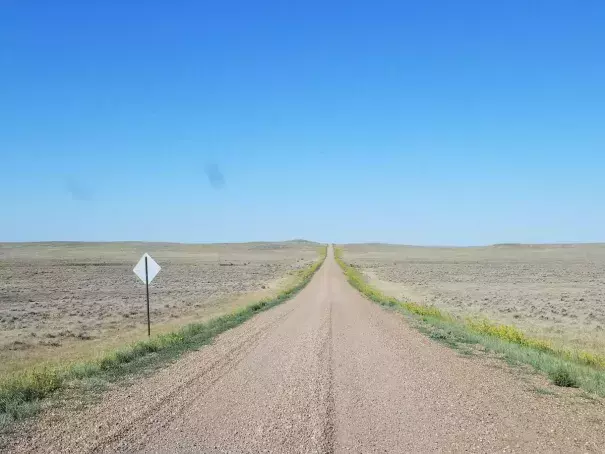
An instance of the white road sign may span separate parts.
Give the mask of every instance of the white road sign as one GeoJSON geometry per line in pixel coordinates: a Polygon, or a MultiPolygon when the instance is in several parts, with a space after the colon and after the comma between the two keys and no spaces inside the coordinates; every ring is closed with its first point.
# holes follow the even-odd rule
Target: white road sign
{"type": "Polygon", "coordinates": [[[149,254],[145,253],[137,264],[133,270],[136,275],[145,283],[146,281],[145,258],[147,258],[147,264],[148,282],[150,283],[154,279],[161,269],[161,267],[154,260],[149,254]]]}

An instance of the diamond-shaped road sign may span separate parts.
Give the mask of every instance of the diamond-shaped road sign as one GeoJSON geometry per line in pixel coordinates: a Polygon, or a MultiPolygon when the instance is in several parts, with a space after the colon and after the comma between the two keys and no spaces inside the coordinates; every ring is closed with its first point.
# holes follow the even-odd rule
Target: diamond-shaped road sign
{"type": "Polygon", "coordinates": [[[136,275],[141,279],[143,283],[146,283],[145,257],[147,259],[147,270],[148,284],[154,279],[161,269],[161,267],[154,260],[149,254],[145,253],[137,264],[133,270],[136,275]]]}

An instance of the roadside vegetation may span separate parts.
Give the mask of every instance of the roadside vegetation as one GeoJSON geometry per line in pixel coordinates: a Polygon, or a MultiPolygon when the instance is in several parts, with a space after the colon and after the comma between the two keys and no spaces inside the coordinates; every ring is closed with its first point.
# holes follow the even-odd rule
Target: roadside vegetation
{"type": "Polygon", "coordinates": [[[63,390],[78,390],[83,391],[101,389],[107,384],[124,377],[149,371],[177,358],[185,352],[197,349],[211,342],[215,336],[244,322],[261,312],[265,311],[290,299],[307,285],[326,257],[327,247],[322,247],[319,252],[320,258],[313,264],[298,271],[294,284],[274,297],[262,299],[225,315],[217,317],[203,323],[193,323],[171,333],[154,336],[147,340],[137,342],[120,349],[105,353],[95,360],[80,363],[54,367],[35,368],[4,378],[0,381],[0,427],[4,427],[15,421],[34,414],[39,411],[44,400],[63,390]]]}
{"type": "Polygon", "coordinates": [[[99,243],[48,243],[0,244],[0,281],[2,285],[0,308],[0,382],[2,377],[44,365],[50,367],[95,359],[100,353],[117,349],[142,339],[146,333],[145,288],[131,270],[143,253],[148,252],[161,264],[162,270],[150,287],[152,327],[153,334],[165,334],[173,332],[188,324],[206,321],[262,299],[276,296],[280,291],[294,285],[298,270],[316,261],[318,243],[295,241],[276,242],[199,244],[117,242],[99,243]]]}
{"type": "Polygon", "coordinates": [[[583,388],[586,392],[605,397],[605,357],[588,352],[553,347],[549,342],[528,336],[514,326],[495,323],[488,320],[456,317],[436,307],[399,300],[385,294],[368,283],[362,272],[344,261],[342,248],[335,248],[335,258],[345,274],[350,284],[369,299],[384,306],[398,310],[411,317],[417,322],[417,327],[432,338],[452,347],[461,348],[465,345],[480,345],[485,351],[496,353],[512,364],[527,364],[547,375],[556,386],[583,388]]]}

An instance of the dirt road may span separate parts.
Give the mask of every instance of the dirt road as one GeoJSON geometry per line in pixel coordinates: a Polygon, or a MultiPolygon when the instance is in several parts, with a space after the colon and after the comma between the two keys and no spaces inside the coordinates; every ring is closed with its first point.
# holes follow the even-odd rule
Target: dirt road
{"type": "Polygon", "coordinates": [[[416,332],[401,317],[367,301],[349,286],[330,252],[324,265],[311,282],[297,297],[220,336],[212,345],[188,355],[171,366],[129,387],[108,392],[101,403],[81,413],[46,414],[28,436],[12,448],[17,451],[130,452],[270,452],[278,453],[347,452],[604,452],[603,409],[599,403],[569,405],[569,400],[536,393],[518,374],[479,358],[464,357],[416,332]]]}

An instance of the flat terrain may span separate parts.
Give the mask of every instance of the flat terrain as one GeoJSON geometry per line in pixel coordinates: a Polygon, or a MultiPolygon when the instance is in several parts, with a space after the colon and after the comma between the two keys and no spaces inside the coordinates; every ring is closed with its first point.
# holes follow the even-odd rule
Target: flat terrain
{"type": "Polygon", "coordinates": [[[492,320],[515,325],[531,334],[551,340],[556,344],[576,347],[602,353],[605,349],[605,244],[565,245],[500,245],[485,247],[451,248],[420,247],[368,244],[364,245],[347,245],[344,250],[344,259],[358,268],[378,287],[386,293],[399,298],[436,306],[455,314],[486,316],[492,320]]]}
{"type": "Polygon", "coordinates": [[[196,321],[225,312],[254,298],[269,295],[288,282],[288,275],[318,259],[317,245],[304,242],[210,245],[159,244],[155,243],[54,243],[0,244],[0,373],[27,367],[38,362],[89,357],[97,351],[123,344],[146,336],[145,287],[131,270],[144,252],[149,252],[163,269],[150,286],[152,329],[155,333],[169,330],[190,321],[196,321]]]}
{"type": "Polygon", "coordinates": [[[485,358],[463,356],[411,329],[403,318],[364,299],[348,285],[330,250],[325,263],[307,287],[295,298],[219,336],[213,344],[191,353],[154,375],[105,393],[102,402],[80,413],[62,409],[46,413],[39,421],[27,424],[27,432],[11,441],[9,452],[238,452],[308,453],[381,452],[602,452],[605,446],[604,417],[602,401],[583,399],[578,391],[553,388],[543,379],[485,358]]]}

